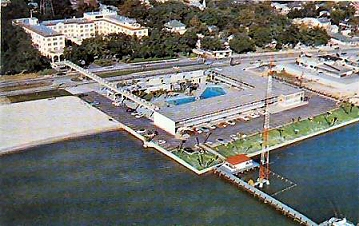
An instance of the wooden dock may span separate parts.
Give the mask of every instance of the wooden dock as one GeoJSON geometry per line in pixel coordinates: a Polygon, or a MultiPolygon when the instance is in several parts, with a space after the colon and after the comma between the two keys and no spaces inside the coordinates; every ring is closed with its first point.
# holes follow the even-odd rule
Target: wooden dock
{"type": "Polygon", "coordinates": [[[274,198],[273,197],[250,185],[241,179],[228,172],[225,171],[219,168],[217,168],[214,172],[216,175],[229,181],[258,198],[265,203],[270,205],[280,212],[284,215],[289,217],[293,219],[302,225],[313,226],[317,226],[319,225],[304,215],[274,198]]]}

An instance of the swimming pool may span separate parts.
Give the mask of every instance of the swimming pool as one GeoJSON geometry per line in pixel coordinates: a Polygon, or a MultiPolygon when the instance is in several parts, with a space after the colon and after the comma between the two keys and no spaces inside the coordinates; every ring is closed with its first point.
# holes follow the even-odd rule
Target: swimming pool
{"type": "Polygon", "coordinates": [[[195,97],[189,96],[186,96],[182,97],[177,97],[166,100],[167,103],[169,104],[176,105],[180,105],[188,103],[193,102],[195,101],[195,97]]]}
{"type": "Polygon", "coordinates": [[[208,86],[200,96],[200,99],[205,99],[214,97],[219,96],[226,94],[226,92],[222,87],[218,86],[208,86]]]}

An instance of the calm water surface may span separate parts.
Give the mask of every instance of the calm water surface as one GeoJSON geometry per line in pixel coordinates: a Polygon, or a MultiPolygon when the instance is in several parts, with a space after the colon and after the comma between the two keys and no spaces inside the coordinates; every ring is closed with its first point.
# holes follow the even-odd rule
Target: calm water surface
{"type": "MultiPolygon", "coordinates": [[[[281,215],[272,208],[258,201],[244,192],[210,174],[203,176],[197,176],[168,158],[152,149],[143,149],[141,143],[123,132],[112,132],[34,148],[21,153],[0,157],[0,225],[175,225],[295,225],[292,221],[281,215]]],[[[299,186],[282,194],[277,197],[317,221],[322,221],[338,212],[344,214],[352,221],[359,222],[359,145],[358,141],[359,125],[355,125],[306,141],[299,145],[292,146],[272,154],[272,170],[296,182],[299,186]]]]}

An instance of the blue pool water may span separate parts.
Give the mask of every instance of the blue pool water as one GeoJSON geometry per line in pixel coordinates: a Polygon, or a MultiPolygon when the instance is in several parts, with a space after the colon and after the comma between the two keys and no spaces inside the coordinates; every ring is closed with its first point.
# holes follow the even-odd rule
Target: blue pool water
{"type": "Polygon", "coordinates": [[[226,94],[225,90],[222,87],[218,86],[210,86],[206,88],[204,92],[200,95],[200,99],[205,99],[214,97],[219,96],[226,94]]]}
{"type": "Polygon", "coordinates": [[[174,105],[180,105],[188,103],[193,102],[195,101],[195,97],[190,96],[186,96],[184,97],[177,97],[166,100],[167,103],[174,105]]]}

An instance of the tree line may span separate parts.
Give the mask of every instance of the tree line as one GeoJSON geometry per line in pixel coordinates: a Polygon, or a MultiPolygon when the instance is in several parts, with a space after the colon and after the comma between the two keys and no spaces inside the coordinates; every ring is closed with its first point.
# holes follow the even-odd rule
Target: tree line
{"type": "MultiPolygon", "coordinates": [[[[252,3],[239,3],[229,0],[216,1],[212,0],[207,0],[207,8],[202,11],[195,7],[190,6],[178,1],[168,1],[164,3],[159,3],[154,0],[150,0],[150,5],[146,5],[139,0],[101,0],[101,3],[117,6],[120,14],[136,19],[142,25],[150,28],[148,37],[144,37],[140,39],[122,34],[111,34],[107,36],[98,36],[84,40],[81,45],[77,45],[68,43],[64,53],[65,57],[76,62],[85,61],[87,65],[97,58],[115,57],[119,59],[147,58],[156,57],[173,57],[179,54],[188,54],[196,46],[197,34],[202,34],[201,48],[212,50],[222,49],[226,42],[236,53],[243,53],[266,47],[270,43],[276,42],[275,49],[281,49],[286,47],[292,47],[300,43],[310,46],[326,44],[330,38],[324,29],[317,28],[307,28],[290,24],[293,17],[317,16],[320,10],[328,9],[331,13],[333,23],[353,16],[352,8],[346,8],[349,3],[329,3],[323,4],[317,9],[313,3],[307,3],[302,10],[292,10],[287,16],[278,14],[272,9],[270,2],[252,3]],[[183,35],[168,32],[163,29],[164,23],[174,19],[179,20],[187,26],[187,32],[183,35]],[[209,26],[215,28],[210,31],[209,26]],[[226,37],[231,37],[230,41],[226,37]]],[[[11,4],[3,9],[2,25],[3,29],[2,36],[2,71],[16,73],[24,70],[35,71],[48,66],[48,61],[39,55],[38,51],[31,46],[29,36],[20,29],[11,26],[11,19],[29,16],[29,9],[24,0],[13,0],[11,4]],[[10,61],[4,61],[4,57],[10,61]]],[[[41,20],[65,18],[76,16],[82,16],[83,11],[98,10],[98,5],[94,4],[87,5],[80,2],[78,9],[73,9],[69,0],[53,1],[54,15],[47,14],[43,15],[38,12],[33,15],[41,20]]]]}

